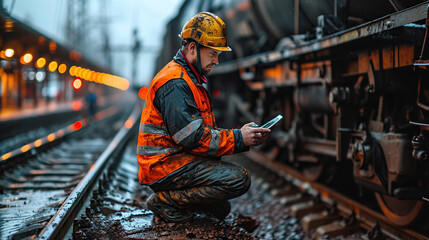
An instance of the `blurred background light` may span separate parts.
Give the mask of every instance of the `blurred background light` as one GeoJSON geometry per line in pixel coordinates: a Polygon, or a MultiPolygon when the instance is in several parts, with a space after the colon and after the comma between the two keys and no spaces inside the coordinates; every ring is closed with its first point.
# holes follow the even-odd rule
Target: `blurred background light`
{"type": "Polygon", "coordinates": [[[34,80],[35,78],[36,73],[34,71],[30,71],[29,73],[28,71],[28,80],[34,80]]]}
{"type": "Polygon", "coordinates": [[[46,59],[42,57],[40,58],[36,61],[36,68],[43,68],[46,64],[46,59]]]}
{"type": "MultiPolygon", "coordinates": [[[[73,77],[77,76],[78,71],[71,71],[70,66],[86,66],[87,60],[100,68],[85,67],[100,72],[105,71],[128,80],[137,86],[148,85],[153,77],[156,60],[159,51],[163,46],[163,38],[167,24],[178,12],[184,0],[141,1],[137,0],[124,0],[120,1],[104,0],[71,0],[63,1],[41,0],[3,0],[3,9],[9,9],[8,14],[33,28],[48,37],[42,37],[34,40],[39,46],[44,46],[43,53],[62,54],[65,58],[69,58],[72,62],[66,63],[68,67],[66,71],[70,72],[73,77]],[[70,50],[64,53],[60,51],[60,45],[66,47],[70,50]],[[133,47],[139,41],[141,48],[135,52],[133,47]],[[137,70],[133,79],[133,68],[137,70]]],[[[13,31],[15,27],[13,21],[6,21],[4,24],[5,32],[13,31]]],[[[88,80],[96,82],[100,74],[88,75],[88,80]]],[[[21,49],[13,48],[18,60],[21,56],[21,49]]],[[[34,61],[40,57],[34,52],[34,61]]],[[[47,63],[44,67],[51,61],[45,54],[47,63]]],[[[174,41],[180,41],[177,37],[174,41]]]]}
{"type": "Polygon", "coordinates": [[[14,50],[9,48],[5,50],[5,56],[9,58],[13,56],[15,52],[14,51],[14,50]]]}
{"type": "Polygon", "coordinates": [[[72,66],[69,70],[70,77],[71,76],[75,76],[75,71],[76,67],[74,66],[72,66]]]}
{"type": "Polygon", "coordinates": [[[55,61],[53,61],[49,63],[48,67],[49,71],[53,72],[57,69],[58,65],[59,64],[55,61]]]}
{"type": "Polygon", "coordinates": [[[82,86],[82,80],[79,78],[75,78],[73,81],[72,86],[73,84],[73,88],[77,90],[81,88],[82,86]]]}
{"type": "Polygon", "coordinates": [[[35,76],[37,81],[40,82],[41,82],[45,79],[46,75],[45,72],[39,71],[35,74],[37,75],[35,76]]]}
{"type": "Polygon", "coordinates": [[[58,68],[58,72],[61,74],[65,73],[67,69],[67,68],[66,64],[61,64],[58,68]]]}
{"type": "Polygon", "coordinates": [[[25,65],[26,64],[30,63],[31,62],[33,58],[32,54],[28,53],[27,53],[23,55],[20,60],[20,63],[25,65]]]}

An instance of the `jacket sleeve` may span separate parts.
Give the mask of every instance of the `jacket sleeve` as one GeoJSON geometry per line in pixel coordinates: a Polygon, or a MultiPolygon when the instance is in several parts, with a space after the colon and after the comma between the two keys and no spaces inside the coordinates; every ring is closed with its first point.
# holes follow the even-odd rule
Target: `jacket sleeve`
{"type": "Polygon", "coordinates": [[[161,114],[164,122],[170,135],[176,143],[184,148],[185,150],[194,154],[205,156],[218,156],[242,152],[250,149],[244,145],[240,129],[215,129],[202,125],[203,120],[195,102],[193,96],[191,89],[183,79],[175,79],[169,81],[157,90],[154,100],[154,105],[161,114]],[[231,134],[233,134],[233,141],[229,140],[231,134]],[[214,142],[217,146],[212,146],[214,142]],[[206,145],[210,145],[209,149],[206,145]]]}

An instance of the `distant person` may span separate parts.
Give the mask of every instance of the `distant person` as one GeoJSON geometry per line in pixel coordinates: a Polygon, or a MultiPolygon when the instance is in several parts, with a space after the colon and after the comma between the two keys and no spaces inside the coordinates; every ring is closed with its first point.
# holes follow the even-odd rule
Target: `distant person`
{"type": "Polygon", "coordinates": [[[94,118],[97,108],[97,96],[95,92],[95,88],[92,84],[88,86],[88,91],[85,97],[85,112],[87,119],[87,123],[89,123],[95,120],[95,116],[94,118]]]}
{"type": "Polygon", "coordinates": [[[221,156],[234,154],[249,150],[249,146],[256,146],[264,142],[268,138],[269,129],[251,127],[254,123],[245,124],[241,129],[223,129],[217,128],[209,94],[203,85],[207,80],[205,76],[210,73],[212,67],[218,64],[218,56],[224,51],[231,51],[227,44],[225,24],[218,16],[207,12],[202,12],[191,18],[185,25],[181,33],[182,45],[173,60],[164,67],[153,79],[146,96],[146,105],[142,112],[139,131],[137,153],[139,165],[139,181],[143,184],[147,184],[154,192],[146,202],[149,209],[153,211],[155,215],[167,221],[182,222],[192,220],[194,212],[202,212],[210,214],[220,219],[224,219],[230,211],[231,206],[228,200],[239,196],[247,192],[250,185],[250,178],[245,168],[221,160],[221,156]]]}

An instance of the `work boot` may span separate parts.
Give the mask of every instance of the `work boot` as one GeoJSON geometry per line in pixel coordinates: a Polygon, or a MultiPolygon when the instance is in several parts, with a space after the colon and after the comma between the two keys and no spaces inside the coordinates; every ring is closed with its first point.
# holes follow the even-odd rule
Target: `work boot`
{"type": "Polygon", "coordinates": [[[156,216],[160,217],[166,221],[171,222],[178,222],[176,223],[189,221],[193,218],[193,214],[182,209],[177,208],[168,204],[161,200],[158,193],[153,193],[146,202],[148,209],[152,211],[156,216]]]}
{"type": "Polygon", "coordinates": [[[201,212],[215,217],[220,220],[221,220],[225,219],[228,214],[230,213],[231,209],[231,205],[229,201],[228,200],[224,200],[222,201],[205,203],[201,203],[197,205],[194,209],[196,212],[201,212]]]}

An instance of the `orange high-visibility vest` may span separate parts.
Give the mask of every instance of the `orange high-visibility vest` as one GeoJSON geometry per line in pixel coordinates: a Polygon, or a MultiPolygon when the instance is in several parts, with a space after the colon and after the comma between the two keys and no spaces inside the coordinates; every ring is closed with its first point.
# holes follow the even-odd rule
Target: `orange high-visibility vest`
{"type": "Polygon", "coordinates": [[[234,153],[234,135],[232,129],[227,129],[217,130],[214,116],[212,111],[209,97],[207,91],[202,85],[196,84],[192,81],[184,67],[178,63],[171,60],[155,77],[152,81],[146,96],[146,105],[142,112],[139,130],[137,154],[139,165],[139,181],[144,184],[148,184],[160,179],[187,164],[205,157],[213,157],[232,154],[234,153]],[[201,115],[201,118],[197,118],[192,121],[185,127],[172,136],[168,132],[160,112],[154,107],[153,102],[156,91],[163,85],[170,80],[179,78],[184,79],[190,88],[194,97],[194,100],[201,115]],[[199,142],[197,147],[187,152],[178,144],[202,125],[204,128],[204,132],[199,142]]]}

